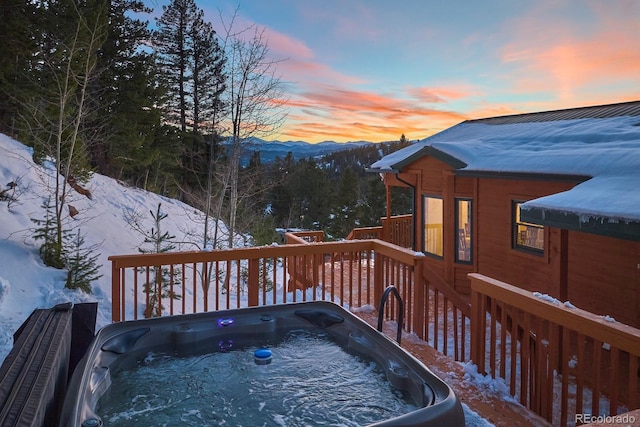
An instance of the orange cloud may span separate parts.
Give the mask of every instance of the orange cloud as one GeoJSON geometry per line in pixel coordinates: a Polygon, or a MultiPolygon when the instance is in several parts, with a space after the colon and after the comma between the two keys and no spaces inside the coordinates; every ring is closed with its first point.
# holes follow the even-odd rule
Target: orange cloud
{"type": "Polygon", "coordinates": [[[493,104],[483,103],[477,106],[476,106],[468,113],[469,119],[479,119],[483,118],[519,114],[527,112],[540,111],[545,109],[544,107],[536,108],[534,107],[526,111],[522,110],[522,103],[518,103],[517,105],[511,105],[507,103],[493,104]]]}
{"type": "MultiPolygon", "coordinates": [[[[318,59],[314,51],[302,41],[267,26],[257,25],[257,29],[264,28],[270,55],[277,63],[277,73],[282,81],[288,85],[287,92],[288,99],[274,100],[275,104],[284,105],[289,112],[282,128],[268,138],[281,140],[300,139],[310,142],[318,142],[326,140],[343,141],[361,140],[378,141],[398,140],[402,134],[411,139],[421,139],[465,119],[463,115],[446,109],[446,102],[466,97],[471,91],[462,85],[458,87],[404,88],[392,93],[378,93],[374,91],[353,89],[372,83],[361,77],[342,73],[318,59]],[[441,108],[428,106],[437,100],[441,108]]],[[[364,25],[372,31],[363,31],[361,26],[354,28],[352,19],[332,15],[333,31],[342,34],[344,38],[375,39],[378,35],[375,25],[364,25]]],[[[375,20],[368,7],[364,7],[359,15],[359,22],[375,20]]],[[[244,29],[256,24],[245,20],[240,15],[237,22],[244,29]]],[[[314,15],[311,19],[319,19],[314,15]]]]}
{"type": "MultiPolygon", "coordinates": [[[[311,142],[318,142],[330,139],[340,142],[358,140],[383,141],[398,140],[403,133],[410,139],[421,139],[467,118],[459,113],[442,109],[427,108],[421,101],[403,98],[403,93],[388,95],[365,91],[349,90],[337,86],[315,85],[298,94],[287,101],[290,113],[284,126],[275,139],[299,138],[311,142]]],[[[441,92],[448,92],[444,87],[441,92]]]]}
{"type": "Polygon", "coordinates": [[[479,94],[469,85],[463,84],[439,87],[419,88],[405,88],[391,94],[379,93],[372,91],[352,89],[369,83],[362,78],[341,73],[316,59],[314,52],[303,43],[268,28],[270,51],[282,58],[286,55],[287,59],[278,63],[278,71],[282,76],[282,80],[291,83],[289,97],[284,103],[289,111],[286,122],[273,139],[302,139],[309,142],[318,142],[326,140],[343,141],[362,140],[379,141],[398,140],[403,133],[409,138],[421,139],[466,119],[464,115],[448,110],[445,103],[479,94]],[[428,107],[434,102],[444,106],[440,108],[428,107]]]}

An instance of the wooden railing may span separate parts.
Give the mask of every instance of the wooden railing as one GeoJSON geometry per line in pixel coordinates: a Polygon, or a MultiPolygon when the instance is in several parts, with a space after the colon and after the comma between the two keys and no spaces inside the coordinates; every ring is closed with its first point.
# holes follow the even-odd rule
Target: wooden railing
{"type": "Polygon", "coordinates": [[[320,242],[324,241],[324,231],[298,231],[296,232],[285,232],[285,241],[287,244],[302,243],[313,243],[320,242]]]}
{"type": "Polygon", "coordinates": [[[518,399],[520,403],[542,416],[555,425],[571,425],[584,414],[612,416],[640,407],[639,388],[640,330],[619,323],[610,318],[595,315],[543,295],[537,295],[508,284],[477,274],[470,274],[472,294],[472,318],[471,357],[481,373],[504,379],[511,395],[518,399]]]}
{"type": "MultiPolygon", "coordinates": [[[[337,264],[341,266],[348,262],[349,269],[356,269],[348,273],[349,283],[346,290],[349,296],[350,306],[354,294],[360,296],[357,306],[379,304],[381,296],[387,285],[395,285],[402,299],[404,308],[403,317],[405,321],[403,327],[424,339],[428,333],[427,321],[429,313],[429,301],[438,302],[424,293],[430,288],[426,285],[422,272],[422,262],[423,254],[414,252],[373,238],[381,255],[374,259],[366,259],[367,255],[360,253],[334,253],[326,260],[320,262],[316,259],[302,258],[292,263],[288,267],[292,282],[299,289],[312,287],[314,283],[318,283],[318,271],[331,270],[328,274],[334,275],[335,271],[333,266],[337,264]],[[374,285],[372,292],[369,285],[370,275],[366,268],[363,276],[362,267],[371,265],[372,261],[375,268],[373,272],[376,278],[381,278],[385,286],[374,285]],[[398,249],[411,258],[403,259],[398,258],[398,249]],[[422,301],[427,304],[414,304],[414,301],[422,301]],[[361,299],[364,294],[367,300],[361,299]],[[363,279],[366,283],[363,287],[363,279]],[[357,277],[353,277],[356,272],[357,277]]],[[[386,319],[398,319],[397,306],[395,301],[395,295],[390,295],[391,301],[386,307],[385,314],[386,319]]],[[[285,240],[289,243],[307,243],[299,232],[285,233],[285,240]]],[[[344,291],[342,290],[338,299],[342,300],[344,291]]],[[[340,277],[344,276],[344,272],[338,272],[340,277]]],[[[365,236],[361,234],[351,232],[354,235],[365,236]]]]}
{"type": "MultiPolygon", "coordinates": [[[[347,242],[320,242],[312,244],[304,243],[203,252],[186,252],[113,256],[109,258],[112,264],[112,318],[114,322],[146,317],[199,312],[289,302],[316,300],[328,300],[352,307],[375,304],[388,284],[396,285],[407,299],[422,298],[421,291],[425,286],[415,286],[422,279],[421,266],[421,254],[378,240],[355,240],[347,242]]],[[[409,316],[404,326],[411,332],[416,325],[423,325],[423,319],[409,316]]]]}
{"type": "MultiPolygon", "coordinates": [[[[472,294],[470,303],[456,293],[424,260],[423,254],[378,239],[324,242],[321,234],[286,233],[287,245],[199,252],[130,255],[109,257],[112,263],[113,321],[131,320],[147,316],[200,312],[297,301],[328,300],[350,307],[377,306],[387,285],[396,285],[404,302],[404,328],[456,360],[475,363],[480,373],[503,379],[511,395],[527,407],[556,425],[565,426],[573,423],[576,414],[612,415],[639,408],[640,331],[596,315],[478,274],[470,274],[472,294]]],[[[386,319],[398,319],[395,300],[387,304],[386,319]]]]}
{"type": "MultiPolygon", "coordinates": [[[[405,309],[404,316],[412,326],[411,330],[421,339],[429,342],[432,347],[446,355],[451,355],[457,361],[468,361],[470,357],[470,322],[471,311],[469,302],[455,292],[439,274],[425,263],[419,262],[415,270],[415,274],[422,274],[421,288],[416,292],[414,287],[402,286],[400,290],[405,309]]],[[[297,271],[295,275],[291,268],[295,264],[289,263],[290,275],[297,277],[296,286],[304,286],[304,283],[317,283],[312,277],[312,271],[316,271],[317,266],[309,259],[304,266],[300,264],[296,265],[297,271]]],[[[286,241],[292,243],[304,243],[297,232],[286,234],[286,241]]],[[[394,302],[386,311],[386,319],[397,319],[394,302]]],[[[399,278],[386,276],[384,281],[388,284],[407,283],[399,278]]],[[[423,260],[423,254],[413,252],[413,256],[423,260]]],[[[393,266],[385,270],[399,272],[397,267],[393,266]]],[[[380,302],[377,294],[372,303],[376,305],[380,302]]],[[[364,231],[369,229],[357,229],[364,231]]]]}
{"type": "Polygon", "coordinates": [[[426,300],[416,308],[424,307],[425,318],[423,339],[430,343],[432,347],[446,355],[452,356],[457,361],[470,361],[471,317],[471,304],[451,288],[445,280],[434,270],[425,263],[423,268],[425,281],[425,293],[426,300]]]}
{"type": "Polygon", "coordinates": [[[413,238],[414,232],[413,215],[410,214],[406,215],[401,215],[393,216],[388,218],[384,217],[382,219],[382,225],[383,231],[382,240],[395,244],[399,246],[409,248],[413,247],[413,238]]]}
{"type": "Polygon", "coordinates": [[[366,227],[354,228],[349,234],[346,238],[346,240],[353,240],[360,239],[358,240],[375,239],[379,239],[383,240],[383,230],[382,226],[376,226],[372,227],[366,227]]]}
{"type": "MultiPolygon", "coordinates": [[[[306,256],[299,256],[301,257],[288,258],[287,267],[289,277],[287,288],[289,291],[302,290],[315,287],[319,283],[319,276],[322,266],[326,261],[324,256],[316,256],[312,257],[306,256]]],[[[324,241],[324,233],[321,231],[304,231],[300,232],[289,232],[285,233],[285,241],[287,245],[296,244],[309,244],[324,241]]]]}
{"type": "Polygon", "coordinates": [[[413,215],[398,215],[400,216],[385,217],[381,218],[382,225],[375,227],[363,227],[353,229],[347,237],[346,240],[363,239],[380,239],[385,241],[402,247],[409,248],[413,247],[413,215]]]}

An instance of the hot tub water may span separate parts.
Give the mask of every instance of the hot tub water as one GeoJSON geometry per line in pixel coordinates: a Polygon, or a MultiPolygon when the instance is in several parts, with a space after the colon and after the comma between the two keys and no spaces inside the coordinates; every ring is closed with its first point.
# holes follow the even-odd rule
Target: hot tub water
{"type": "Polygon", "coordinates": [[[393,388],[376,362],[349,353],[330,339],[322,330],[296,330],[289,332],[280,343],[266,343],[271,353],[271,363],[257,363],[254,355],[264,347],[231,348],[204,354],[185,357],[159,353],[151,353],[141,361],[136,369],[112,373],[112,386],[98,401],[97,410],[105,426],[175,425],[202,426],[232,425],[237,426],[362,426],[414,411],[419,406],[406,400],[403,393],[393,388]]]}

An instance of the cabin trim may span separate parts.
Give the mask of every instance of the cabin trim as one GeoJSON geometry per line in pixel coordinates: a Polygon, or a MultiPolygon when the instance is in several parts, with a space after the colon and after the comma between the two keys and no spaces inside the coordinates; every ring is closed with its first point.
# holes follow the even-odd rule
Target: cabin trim
{"type": "Polygon", "coordinates": [[[535,172],[527,173],[519,172],[497,171],[488,171],[460,169],[453,171],[455,175],[460,177],[477,178],[506,179],[532,181],[568,182],[574,182],[577,184],[592,178],[593,177],[587,175],[539,173],[535,172]]]}

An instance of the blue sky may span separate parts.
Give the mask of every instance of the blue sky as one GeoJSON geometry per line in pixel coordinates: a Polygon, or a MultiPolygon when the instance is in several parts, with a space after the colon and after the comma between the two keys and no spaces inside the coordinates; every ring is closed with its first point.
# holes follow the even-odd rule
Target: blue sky
{"type": "MultiPolygon", "coordinates": [[[[254,0],[241,2],[196,0],[218,33],[223,32],[219,20],[219,10],[227,20],[238,6],[237,27],[255,24],[265,29],[271,53],[275,59],[287,59],[278,65],[278,72],[287,83],[288,115],[285,124],[271,139],[317,142],[325,140],[344,141],[362,140],[377,141],[397,140],[403,132],[410,140],[421,139],[466,119],[626,101],[640,99],[640,0],[447,0],[412,0],[395,2],[378,0],[254,0]]],[[[159,13],[165,0],[146,0],[159,13]]]]}

